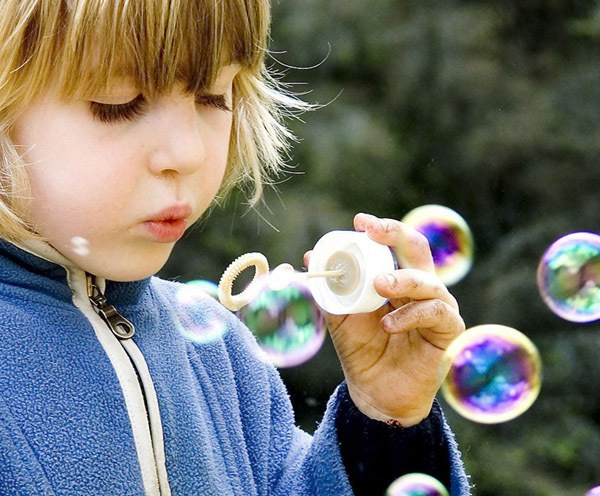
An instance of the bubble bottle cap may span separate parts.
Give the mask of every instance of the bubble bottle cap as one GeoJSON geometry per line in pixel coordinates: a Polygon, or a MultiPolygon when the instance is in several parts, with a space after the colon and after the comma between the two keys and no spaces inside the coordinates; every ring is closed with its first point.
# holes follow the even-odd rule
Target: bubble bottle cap
{"type": "Polygon", "coordinates": [[[398,267],[392,249],[370,239],[366,233],[353,231],[331,231],[320,238],[314,247],[309,261],[308,274],[329,271],[336,271],[340,274],[327,277],[309,277],[309,286],[315,300],[322,309],[331,314],[339,315],[370,312],[376,310],[386,303],[388,299],[379,295],[374,288],[374,278],[382,272],[392,272],[398,267]]]}

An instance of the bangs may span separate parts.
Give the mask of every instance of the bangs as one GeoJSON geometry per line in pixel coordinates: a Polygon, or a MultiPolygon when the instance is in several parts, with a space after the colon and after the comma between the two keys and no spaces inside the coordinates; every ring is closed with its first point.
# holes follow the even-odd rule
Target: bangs
{"type": "Polygon", "coordinates": [[[284,118],[313,108],[282,90],[265,65],[270,17],[270,0],[0,0],[0,181],[0,239],[27,239],[38,236],[29,224],[25,208],[29,200],[30,184],[22,153],[13,143],[10,135],[17,117],[34,99],[51,85],[66,98],[101,93],[117,78],[126,77],[142,93],[149,96],[167,92],[175,85],[183,84],[188,93],[208,92],[223,66],[234,62],[243,68],[233,81],[232,126],[227,168],[217,201],[237,186],[252,182],[250,204],[255,204],[261,196],[262,186],[284,170],[289,146],[294,137],[284,123],[284,118]]]}
{"type": "Polygon", "coordinates": [[[178,82],[183,82],[189,92],[208,90],[223,65],[237,63],[253,72],[259,72],[263,62],[268,33],[269,6],[266,0],[62,0],[58,1],[42,0],[29,4],[35,4],[24,37],[22,71],[36,70],[39,84],[44,85],[51,79],[57,81],[61,93],[66,96],[98,92],[107,86],[113,78],[125,75],[143,92],[150,95],[166,91],[178,82]]]}

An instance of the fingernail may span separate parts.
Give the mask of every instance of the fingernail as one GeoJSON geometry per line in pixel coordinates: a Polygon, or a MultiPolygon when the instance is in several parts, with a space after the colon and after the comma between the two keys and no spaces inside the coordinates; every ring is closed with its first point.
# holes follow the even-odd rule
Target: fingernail
{"type": "Polygon", "coordinates": [[[394,275],[389,273],[385,273],[387,274],[384,274],[386,279],[390,285],[390,286],[394,286],[396,282],[396,279],[394,275]]]}

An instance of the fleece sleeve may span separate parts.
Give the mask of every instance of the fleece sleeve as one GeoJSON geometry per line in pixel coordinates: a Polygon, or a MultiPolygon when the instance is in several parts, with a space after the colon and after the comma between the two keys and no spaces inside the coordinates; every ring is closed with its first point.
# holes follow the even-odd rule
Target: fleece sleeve
{"type": "Polygon", "coordinates": [[[368,418],[357,409],[349,396],[347,387],[344,382],[338,389],[338,410],[335,422],[341,454],[355,496],[369,496],[375,494],[384,494],[387,487],[397,478],[408,473],[425,473],[434,477],[451,490],[452,495],[464,496],[470,494],[461,459],[454,438],[447,425],[439,404],[435,402],[430,415],[419,424],[408,428],[390,425],[368,418]]]}
{"type": "MultiPolygon", "coordinates": [[[[323,418],[318,428],[312,436],[298,428],[285,422],[285,416],[293,421],[293,414],[286,392],[285,401],[276,406],[272,418],[272,446],[281,453],[281,448],[285,449],[285,462],[276,472],[277,476],[271,493],[278,496],[352,496],[352,490],[340,452],[335,424],[335,415],[338,409],[338,396],[334,393],[329,402],[323,418]],[[289,408],[289,415],[281,415],[289,408]]],[[[278,376],[273,378],[274,387],[278,388],[283,386],[278,376]]],[[[273,453],[272,461],[282,457],[273,453]]]]}
{"type": "Polygon", "coordinates": [[[289,440],[285,467],[282,471],[274,494],[281,495],[357,496],[366,495],[381,495],[392,481],[401,475],[415,471],[425,472],[435,476],[451,489],[451,496],[468,496],[470,492],[459,450],[440,409],[437,405],[428,419],[414,428],[406,429],[390,426],[368,418],[358,411],[349,397],[346,386],[344,382],[331,397],[321,423],[312,437],[296,428],[289,440]]]}
{"type": "Polygon", "coordinates": [[[239,409],[239,424],[242,428],[245,447],[256,491],[250,489],[251,481],[247,481],[248,488],[244,494],[262,496],[352,496],[352,491],[340,453],[335,425],[335,415],[338,409],[336,393],[332,396],[320,425],[312,436],[297,427],[290,398],[277,369],[266,361],[253,335],[239,321],[230,319],[231,330],[224,335],[227,354],[216,357],[210,361],[204,349],[203,363],[215,381],[223,381],[223,371],[217,374],[216,370],[223,367],[225,360],[229,363],[237,394],[233,397],[226,397],[229,406],[224,411],[239,409]]]}

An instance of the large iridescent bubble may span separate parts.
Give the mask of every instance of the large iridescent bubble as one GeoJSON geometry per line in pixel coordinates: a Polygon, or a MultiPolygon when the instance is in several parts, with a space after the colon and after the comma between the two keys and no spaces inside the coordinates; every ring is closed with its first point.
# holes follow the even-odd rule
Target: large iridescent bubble
{"type": "Polygon", "coordinates": [[[274,270],[270,273],[255,280],[252,284],[252,297],[249,303],[239,311],[238,315],[255,335],[259,345],[269,361],[278,367],[292,367],[305,362],[311,358],[320,350],[325,338],[325,327],[323,317],[310,292],[305,275],[299,272],[274,270]]]}
{"type": "Polygon", "coordinates": [[[600,496],[600,485],[591,489],[587,492],[586,492],[585,496],[600,496]]]}
{"type": "Polygon", "coordinates": [[[442,393],[447,402],[460,414],[466,418],[476,422],[490,424],[511,420],[524,412],[533,404],[539,393],[541,385],[541,360],[537,349],[530,339],[520,332],[512,328],[499,325],[480,325],[467,330],[452,343],[446,352],[445,358],[449,367],[449,372],[442,386],[442,393]]]}
{"type": "Polygon", "coordinates": [[[224,321],[214,316],[212,312],[207,312],[207,300],[214,298],[211,291],[214,291],[213,284],[208,281],[191,281],[191,282],[180,286],[175,295],[175,303],[173,309],[173,320],[179,331],[186,339],[199,344],[203,344],[211,342],[221,338],[226,331],[226,325],[224,321]]]}
{"type": "Polygon", "coordinates": [[[452,285],[464,278],[471,268],[473,261],[473,239],[471,231],[465,220],[456,212],[450,208],[438,205],[427,205],[416,208],[409,213],[401,220],[413,227],[428,239],[431,249],[438,277],[447,285],[452,285]]]}
{"type": "Polygon", "coordinates": [[[545,303],[555,314],[567,320],[580,323],[594,321],[600,319],[600,235],[586,232],[576,232],[563,237],[554,242],[544,254],[538,266],[537,277],[539,291],[545,303]]]}
{"type": "Polygon", "coordinates": [[[412,473],[401,477],[392,483],[386,491],[385,496],[448,496],[448,492],[444,486],[435,478],[426,474],[418,473],[412,473]]]}

